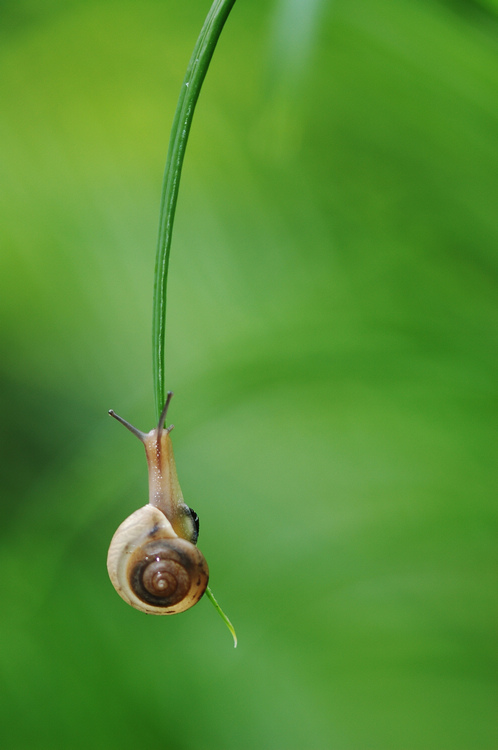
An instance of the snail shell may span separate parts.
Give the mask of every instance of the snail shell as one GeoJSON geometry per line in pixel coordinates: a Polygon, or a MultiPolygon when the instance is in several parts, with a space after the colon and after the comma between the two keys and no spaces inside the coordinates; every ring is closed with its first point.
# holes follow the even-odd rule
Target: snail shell
{"type": "Polygon", "coordinates": [[[208,584],[209,573],[206,560],[198,548],[190,542],[177,536],[165,515],[156,507],[148,504],[133,513],[118,528],[113,537],[109,550],[107,564],[110,579],[119,595],[131,606],[150,614],[173,614],[182,612],[194,605],[201,598],[208,584]]]}
{"type": "Polygon", "coordinates": [[[207,562],[196,545],[198,533],[198,517],[185,503],[178,480],[170,436],[171,427],[164,429],[164,421],[172,393],[170,392],[156,429],[146,434],[138,430],[113,412],[108,412],[121,422],[144,443],[149,468],[149,503],[131,514],[117,529],[111,541],[107,562],[109,576],[118,594],[133,607],[150,614],[173,614],[182,612],[194,605],[200,599],[207,587],[209,576],[207,562]]]}

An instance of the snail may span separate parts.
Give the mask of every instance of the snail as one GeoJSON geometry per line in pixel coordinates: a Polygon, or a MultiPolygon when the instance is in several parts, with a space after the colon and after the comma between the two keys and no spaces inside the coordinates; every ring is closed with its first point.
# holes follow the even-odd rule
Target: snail
{"type": "Polygon", "coordinates": [[[107,561],[109,577],[118,594],[133,607],[147,613],[164,615],[182,612],[196,604],[205,592],[208,583],[209,573],[207,562],[196,545],[199,527],[198,515],[185,504],[178,480],[170,434],[174,426],[164,427],[167,412],[173,393],[169,392],[156,429],[146,433],[141,432],[110,409],[109,413],[142,441],[145,447],[149,474],[149,503],[132,513],[117,529],[111,541],[107,561]]]}

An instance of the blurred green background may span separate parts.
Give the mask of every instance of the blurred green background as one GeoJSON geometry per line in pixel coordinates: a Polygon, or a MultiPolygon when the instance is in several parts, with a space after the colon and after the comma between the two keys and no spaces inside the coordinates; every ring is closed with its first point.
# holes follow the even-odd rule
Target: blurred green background
{"type": "Polygon", "coordinates": [[[239,0],[225,29],[199,102],[186,159],[171,257],[167,333],[167,386],[176,392],[171,411],[178,471],[186,500],[201,516],[200,546],[210,564],[212,589],[237,627],[239,649],[207,600],[179,617],[148,617],[126,606],[110,587],[105,566],[108,543],[119,522],[148,499],[143,447],[106,415],[111,407],[144,431],[154,426],[151,363],[152,286],[159,199],[169,130],[186,66],[210,0],[49,0],[2,0],[0,30],[0,310],[1,496],[0,741],[3,748],[127,748],[309,750],[494,750],[498,745],[494,711],[495,495],[498,188],[498,5],[460,0],[239,0]]]}

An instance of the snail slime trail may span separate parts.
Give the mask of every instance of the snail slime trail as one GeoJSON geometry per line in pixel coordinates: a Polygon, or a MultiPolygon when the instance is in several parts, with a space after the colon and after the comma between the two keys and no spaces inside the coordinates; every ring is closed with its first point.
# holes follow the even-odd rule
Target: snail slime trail
{"type": "Polygon", "coordinates": [[[109,414],[119,421],[145,445],[149,476],[149,503],[138,509],[120,524],[111,541],[107,561],[109,576],[118,594],[133,607],[147,613],[165,615],[183,612],[197,603],[204,593],[208,584],[209,572],[206,560],[196,545],[198,535],[199,523],[197,514],[185,504],[177,475],[170,433],[174,426],[163,428],[167,412],[173,393],[169,392],[156,429],[144,434],[110,409],[109,414]]]}

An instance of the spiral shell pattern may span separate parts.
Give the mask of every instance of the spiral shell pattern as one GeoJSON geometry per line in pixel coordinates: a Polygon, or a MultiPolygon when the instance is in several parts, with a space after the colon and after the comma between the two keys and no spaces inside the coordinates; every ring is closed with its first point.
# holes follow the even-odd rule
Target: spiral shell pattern
{"type": "Polygon", "coordinates": [[[163,513],[150,504],[138,510],[123,522],[114,535],[108,554],[108,570],[112,583],[121,597],[135,608],[153,614],[173,614],[184,611],[194,605],[202,596],[207,586],[209,573],[205,558],[194,544],[177,536],[163,513]]]}

